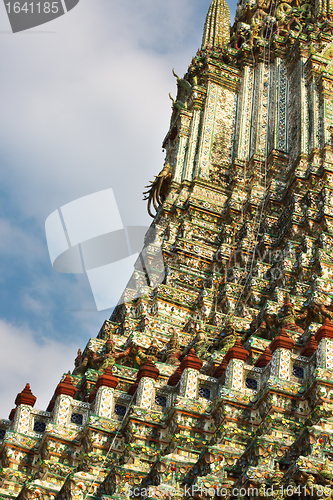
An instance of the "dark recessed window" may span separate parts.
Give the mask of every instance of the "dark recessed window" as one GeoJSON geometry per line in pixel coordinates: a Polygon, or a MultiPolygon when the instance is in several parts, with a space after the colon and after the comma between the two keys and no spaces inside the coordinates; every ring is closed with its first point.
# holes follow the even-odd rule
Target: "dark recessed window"
{"type": "Polygon", "coordinates": [[[44,432],[46,427],[46,423],[41,421],[35,421],[34,426],[34,432],[41,433],[43,433],[44,432]]]}
{"type": "Polygon", "coordinates": [[[5,433],[6,435],[6,430],[4,429],[0,429],[0,440],[4,439],[5,433]]]}
{"type": "Polygon", "coordinates": [[[257,390],[258,385],[257,380],[251,378],[247,378],[245,383],[246,387],[253,390],[257,390]]]}
{"type": "Polygon", "coordinates": [[[159,406],[166,407],[167,402],[167,398],[162,396],[156,396],[155,400],[155,404],[159,406]]]}
{"type": "Polygon", "coordinates": [[[72,413],[71,418],[71,422],[74,423],[78,425],[82,425],[83,423],[83,415],[81,414],[76,413],[72,413]]]}
{"type": "Polygon", "coordinates": [[[199,396],[206,399],[210,399],[210,396],[211,394],[209,389],[205,387],[201,387],[199,390],[199,396]]]}
{"type": "Polygon", "coordinates": [[[301,367],[297,366],[293,366],[293,375],[298,378],[302,378],[303,380],[304,376],[304,369],[301,367]]]}
{"type": "Polygon", "coordinates": [[[116,404],[115,407],[115,414],[121,416],[125,416],[126,412],[126,406],[116,404]]]}

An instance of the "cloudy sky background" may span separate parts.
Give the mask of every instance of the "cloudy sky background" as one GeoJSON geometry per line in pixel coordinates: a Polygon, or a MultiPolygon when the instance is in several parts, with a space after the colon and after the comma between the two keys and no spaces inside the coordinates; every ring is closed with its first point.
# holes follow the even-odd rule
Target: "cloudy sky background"
{"type": "MultiPolygon", "coordinates": [[[[79,4],[67,14],[47,24],[22,33],[12,34],[4,5],[0,3],[0,110],[0,362],[0,418],[7,418],[17,393],[29,382],[37,399],[36,408],[45,409],[62,374],[72,368],[77,349],[84,348],[89,338],[96,336],[104,320],[109,317],[110,311],[97,312],[87,276],[59,274],[52,269],[46,243],[44,225],[46,218],[59,207],[76,199],[107,188],[113,188],[124,225],[149,225],[151,220],[146,213],[146,203],[142,201],[142,189],[163,167],[162,141],[168,129],[171,112],[170,92],[175,98],[176,84],[171,72],[173,66],[179,75],[183,75],[201,42],[202,28],[211,0],[80,0],[79,4]]],[[[230,4],[233,18],[236,3],[230,4]]]]}

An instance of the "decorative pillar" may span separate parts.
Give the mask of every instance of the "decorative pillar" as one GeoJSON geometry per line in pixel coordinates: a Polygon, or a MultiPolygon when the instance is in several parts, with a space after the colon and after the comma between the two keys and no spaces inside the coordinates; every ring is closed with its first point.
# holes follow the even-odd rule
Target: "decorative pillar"
{"type": "MultiPolygon", "coordinates": [[[[189,139],[188,143],[188,147],[185,160],[184,169],[183,180],[192,181],[193,171],[195,158],[197,139],[198,141],[198,136],[200,121],[200,108],[197,104],[193,112],[191,123],[189,139]]],[[[194,93],[197,94],[197,91],[194,93]]]]}
{"type": "Polygon", "coordinates": [[[325,369],[333,369],[333,325],[329,319],[330,318],[326,318],[324,323],[318,330],[315,335],[315,339],[318,343],[316,358],[316,363],[318,367],[325,369]]]}
{"type": "MultiPolygon", "coordinates": [[[[15,431],[24,434],[30,432],[30,418],[31,410],[35,403],[37,398],[32,394],[29,383],[26,385],[22,392],[18,394],[15,400],[16,407],[15,412],[13,428],[15,431]]],[[[11,415],[14,413],[12,410],[11,415]]]]}
{"type": "Polygon", "coordinates": [[[224,358],[227,365],[225,379],[225,385],[235,390],[242,390],[243,386],[243,378],[244,364],[247,359],[250,353],[244,348],[239,339],[237,339],[233,347],[230,348],[224,358]]]}
{"type": "Polygon", "coordinates": [[[66,426],[70,422],[70,418],[71,404],[74,396],[76,392],[76,389],[71,380],[71,378],[68,373],[63,381],[59,383],[56,389],[55,394],[56,401],[54,411],[54,423],[59,425],[66,426]]]}
{"type": "Polygon", "coordinates": [[[274,338],[269,347],[272,353],[271,368],[270,376],[277,377],[286,380],[290,380],[291,356],[291,352],[295,344],[295,341],[287,335],[285,329],[282,329],[279,335],[274,338]]]}
{"type": "Polygon", "coordinates": [[[198,374],[203,365],[203,361],[199,358],[197,356],[193,348],[192,348],[187,356],[184,358],[179,367],[182,373],[180,380],[180,390],[179,395],[183,397],[192,398],[197,398],[198,394],[198,374]]]}
{"type": "Polygon", "coordinates": [[[137,387],[137,395],[136,404],[141,407],[146,409],[150,409],[155,402],[155,382],[159,376],[159,371],[152,361],[148,359],[145,364],[141,366],[139,371],[137,375],[137,380],[135,384],[129,389],[129,394],[134,394],[137,387]]]}
{"type": "Polygon", "coordinates": [[[188,139],[190,125],[192,116],[192,113],[184,109],[183,108],[180,112],[177,122],[179,132],[178,139],[177,148],[177,152],[175,158],[175,164],[173,181],[181,184],[183,174],[186,152],[188,148],[188,144],[189,138],[188,139]]]}
{"type": "MultiPolygon", "coordinates": [[[[333,95],[332,76],[326,73],[325,74],[321,73],[319,81],[320,95],[320,99],[322,102],[322,114],[323,112],[322,121],[324,140],[323,146],[331,144],[331,135],[330,128],[333,124],[333,104],[332,99],[333,95]]],[[[325,158],[326,162],[329,160],[325,158]]]]}
{"type": "Polygon", "coordinates": [[[98,379],[94,391],[96,395],[94,405],[94,410],[97,415],[107,418],[111,418],[111,416],[113,405],[114,391],[119,381],[112,373],[112,368],[108,367],[104,374],[101,375],[98,379]]]}

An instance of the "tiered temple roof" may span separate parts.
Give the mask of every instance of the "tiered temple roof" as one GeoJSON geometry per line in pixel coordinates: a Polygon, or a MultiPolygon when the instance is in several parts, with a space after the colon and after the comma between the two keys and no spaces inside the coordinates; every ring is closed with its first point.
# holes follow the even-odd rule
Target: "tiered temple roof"
{"type": "Polygon", "coordinates": [[[34,410],[35,398],[28,385],[17,397],[9,419],[0,420],[0,498],[82,499],[183,498],[319,498],[331,495],[333,456],[333,253],[333,33],[333,14],[330,2],[244,0],[238,4],[234,25],[229,30],[229,10],[224,0],[213,0],[206,21],[202,44],[183,78],[177,77],[177,97],[173,99],[171,125],[164,142],[166,163],[147,191],[149,211],[157,210],[143,253],[118,306],[97,335],[75,359],[75,369],[62,377],[46,410],[34,410]]]}

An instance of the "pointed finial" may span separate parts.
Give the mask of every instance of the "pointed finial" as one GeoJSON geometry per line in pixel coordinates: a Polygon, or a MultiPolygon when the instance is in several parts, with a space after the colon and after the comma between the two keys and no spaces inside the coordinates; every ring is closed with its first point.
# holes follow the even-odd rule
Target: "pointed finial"
{"type": "Polygon", "coordinates": [[[221,49],[230,42],[230,11],[227,2],[224,0],[212,0],[206,19],[202,42],[202,50],[209,48],[221,49]]]}
{"type": "Polygon", "coordinates": [[[33,407],[35,403],[37,398],[32,393],[30,388],[30,384],[27,383],[25,387],[22,392],[18,394],[15,400],[15,404],[18,406],[22,404],[27,405],[33,407]]]}
{"type": "Polygon", "coordinates": [[[69,374],[67,373],[65,377],[63,379],[57,386],[56,390],[55,391],[55,395],[56,397],[60,395],[67,395],[73,398],[77,390],[75,386],[73,385],[72,380],[69,374]]]}

